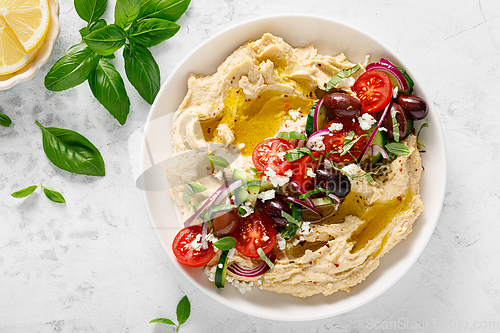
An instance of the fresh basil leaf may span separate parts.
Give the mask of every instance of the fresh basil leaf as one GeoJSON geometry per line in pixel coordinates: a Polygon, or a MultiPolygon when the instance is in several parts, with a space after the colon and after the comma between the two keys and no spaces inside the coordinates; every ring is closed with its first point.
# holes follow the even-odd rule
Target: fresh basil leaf
{"type": "Polygon", "coordinates": [[[160,323],[170,325],[177,326],[172,320],[165,318],[157,318],[152,320],[148,323],[160,323]]]}
{"type": "Polygon", "coordinates": [[[286,212],[285,211],[281,211],[281,216],[285,218],[288,222],[297,225],[299,227],[301,226],[301,222],[296,219],[292,216],[286,212]]]}
{"type": "Polygon", "coordinates": [[[50,188],[44,186],[44,193],[48,199],[49,198],[52,201],[58,203],[66,203],[66,202],[62,194],[50,188]]]}
{"type": "Polygon", "coordinates": [[[92,32],[93,32],[100,29],[104,28],[107,24],[105,20],[104,19],[100,19],[94,23],[89,27],[89,31],[92,32]]]}
{"type": "Polygon", "coordinates": [[[59,59],[53,66],[46,75],[44,84],[46,88],[52,91],[60,91],[68,89],[83,83],[90,75],[94,70],[97,65],[100,58],[100,55],[91,50],[84,42],[79,44],[75,45],[68,50],[66,55],[59,59]]]}
{"type": "Polygon", "coordinates": [[[15,198],[24,198],[30,196],[40,185],[33,185],[11,193],[11,196],[15,198]]]}
{"type": "Polygon", "coordinates": [[[107,0],[75,0],[74,3],[77,14],[85,21],[89,23],[89,24],[98,20],[102,15],[106,9],[107,5],[107,0]]]}
{"type": "Polygon", "coordinates": [[[229,250],[235,247],[237,242],[235,238],[230,236],[228,236],[218,240],[218,241],[213,244],[214,246],[223,251],[228,250],[229,250]]]}
{"type": "Polygon", "coordinates": [[[249,168],[256,174],[262,173],[265,171],[259,171],[255,168],[253,167],[249,168]]]}
{"type": "Polygon", "coordinates": [[[114,24],[110,24],[98,30],[93,31],[88,35],[83,38],[89,47],[91,49],[97,53],[104,56],[109,55],[115,52],[122,47],[125,43],[126,38],[127,34],[122,28],[114,24]]]}
{"type": "Polygon", "coordinates": [[[199,193],[205,191],[207,188],[204,186],[199,184],[193,183],[185,183],[184,186],[185,187],[183,195],[183,202],[187,205],[189,204],[190,196],[191,194],[195,193],[199,193]]]}
{"type": "Polygon", "coordinates": [[[93,176],[105,176],[105,164],[99,151],[90,141],[80,134],[74,131],[61,128],[51,127],[45,128],[36,120],[36,124],[42,129],[43,148],[46,155],[53,164],[58,167],[69,172],[93,176]]]}
{"type": "Polygon", "coordinates": [[[179,324],[179,326],[185,323],[188,318],[189,318],[191,309],[190,303],[186,295],[179,302],[176,310],[177,320],[179,324]]]}
{"type": "Polygon", "coordinates": [[[328,91],[338,84],[342,79],[347,78],[356,72],[360,69],[360,65],[358,64],[353,67],[348,69],[346,69],[339,71],[336,75],[331,78],[327,84],[326,91],[328,91]]]}
{"type": "Polygon", "coordinates": [[[80,36],[81,34],[82,39],[89,34],[90,34],[90,29],[87,27],[83,27],[83,28],[79,30],[80,36]]]}
{"type": "Polygon", "coordinates": [[[138,21],[145,19],[150,18],[158,18],[174,22],[178,20],[187,9],[190,3],[190,0],[141,0],[141,8],[138,21]]]}
{"type": "Polygon", "coordinates": [[[392,122],[393,130],[394,141],[397,142],[399,142],[400,135],[399,134],[399,126],[396,117],[396,115],[400,112],[396,110],[394,113],[391,113],[392,122]]]}
{"type": "Polygon", "coordinates": [[[400,156],[404,156],[409,154],[409,149],[405,144],[399,143],[390,143],[386,145],[385,144],[385,149],[389,152],[396,155],[400,156]]]}
{"type": "Polygon", "coordinates": [[[139,13],[141,5],[141,0],[117,0],[115,7],[115,24],[123,28],[128,27],[137,17],[139,13]]]}
{"type": "Polygon", "coordinates": [[[274,265],[269,259],[266,255],[262,248],[259,247],[257,250],[258,253],[260,258],[271,268],[269,269],[273,269],[274,265]]]}
{"type": "Polygon", "coordinates": [[[225,168],[230,168],[230,165],[226,159],[220,156],[209,155],[209,157],[210,161],[213,165],[218,166],[225,168]]]}
{"type": "Polygon", "coordinates": [[[307,138],[305,135],[305,134],[299,132],[293,131],[289,132],[279,132],[277,136],[275,137],[285,139],[291,139],[306,140],[307,138]]]}
{"type": "Polygon", "coordinates": [[[160,71],[158,65],[152,55],[147,48],[139,44],[136,44],[135,52],[131,53],[129,45],[125,45],[123,53],[125,64],[125,69],[127,77],[130,82],[136,89],[143,99],[152,104],[160,88],[160,71]]]}
{"type": "Polygon", "coordinates": [[[101,58],[96,68],[90,76],[88,80],[90,88],[94,96],[110,113],[121,125],[124,125],[128,116],[130,107],[130,102],[125,87],[124,82],[119,73],[111,63],[101,58]]]}
{"type": "Polygon", "coordinates": [[[238,206],[230,204],[222,204],[218,205],[213,205],[211,208],[211,210],[213,213],[222,211],[226,211],[230,210],[234,208],[237,208],[238,206]]]}
{"type": "Polygon", "coordinates": [[[289,150],[285,151],[285,155],[284,156],[287,161],[291,162],[299,159],[307,155],[310,155],[314,160],[318,160],[319,159],[313,156],[313,155],[307,147],[299,147],[289,150]]]}
{"type": "Polygon", "coordinates": [[[151,18],[140,21],[129,30],[128,38],[146,47],[151,47],[156,45],[170,38],[176,34],[179,30],[180,26],[175,23],[166,20],[155,18],[151,18]]]}
{"type": "Polygon", "coordinates": [[[340,156],[342,156],[348,153],[355,143],[359,141],[362,137],[366,136],[368,135],[364,134],[360,136],[354,140],[353,139],[355,135],[355,133],[354,131],[350,131],[346,137],[345,137],[343,146],[343,150],[340,156]]]}
{"type": "Polygon", "coordinates": [[[297,229],[301,227],[302,212],[302,208],[300,205],[293,203],[291,206],[292,212],[292,216],[283,211],[282,210],[282,215],[289,223],[285,226],[281,226],[281,237],[285,239],[289,239],[295,236],[297,229]]]}
{"type": "Polygon", "coordinates": [[[0,125],[6,127],[10,127],[11,123],[12,125],[12,120],[5,114],[4,113],[0,113],[0,125]]]}
{"type": "Polygon", "coordinates": [[[303,194],[299,196],[299,200],[300,198],[301,200],[309,197],[314,194],[322,192],[325,193],[329,193],[329,191],[325,189],[321,188],[317,187],[319,188],[314,189],[303,194]]]}

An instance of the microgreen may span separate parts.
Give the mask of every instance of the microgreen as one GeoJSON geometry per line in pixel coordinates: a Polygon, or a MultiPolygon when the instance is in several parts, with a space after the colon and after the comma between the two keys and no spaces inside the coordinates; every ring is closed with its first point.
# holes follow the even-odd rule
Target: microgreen
{"type": "Polygon", "coordinates": [[[38,187],[42,187],[45,195],[49,199],[54,202],[59,203],[66,203],[65,199],[61,193],[51,188],[44,186],[41,181],[40,185],[35,185],[29,186],[23,189],[11,193],[11,196],[15,198],[24,198],[30,196],[38,187]]]}
{"type": "Polygon", "coordinates": [[[339,71],[336,75],[331,78],[327,84],[326,91],[328,91],[338,84],[341,80],[350,76],[356,72],[360,69],[360,65],[358,64],[353,67],[348,69],[346,69],[339,71]]]}
{"type": "Polygon", "coordinates": [[[195,193],[199,193],[205,191],[207,188],[204,186],[199,184],[193,183],[185,183],[184,185],[183,202],[187,205],[188,205],[190,200],[190,196],[195,193]]]}
{"type": "Polygon", "coordinates": [[[10,127],[11,123],[12,125],[12,120],[5,114],[4,113],[0,113],[0,125],[6,127],[10,127]]]}
{"type": "Polygon", "coordinates": [[[344,140],[343,149],[342,153],[339,155],[342,156],[348,153],[349,151],[354,145],[357,142],[363,137],[367,136],[367,134],[364,134],[354,139],[355,133],[354,131],[350,131],[346,136],[344,140]]]}
{"type": "Polygon", "coordinates": [[[215,247],[223,251],[233,249],[236,245],[237,242],[235,238],[230,236],[228,236],[218,240],[218,241],[213,244],[215,247]]]}
{"type": "Polygon", "coordinates": [[[158,44],[174,36],[181,27],[174,22],[188,9],[191,0],[117,0],[114,10],[115,22],[110,24],[100,18],[105,12],[107,5],[107,0],[74,0],[74,4],[77,14],[88,24],[79,30],[82,39],[81,43],[70,47],[65,55],[56,62],[46,75],[45,80],[45,87],[52,91],[62,91],[78,85],[88,80],[93,95],[117,120],[121,125],[125,124],[130,108],[130,104],[124,82],[119,72],[105,60],[115,58],[114,53],[124,47],[123,55],[126,75],[129,81],[143,99],[152,104],[160,88],[160,74],[159,67],[151,53],[147,48],[158,44]]]}
{"type": "Polygon", "coordinates": [[[422,142],[418,141],[419,136],[422,129],[426,127],[429,127],[428,123],[423,123],[420,128],[417,134],[417,143],[423,147],[425,147],[425,146],[422,142]]]}
{"type": "Polygon", "coordinates": [[[213,165],[218,166],[225,168],[229,168],[230,166],[229,162],[224,158],[220,156],[210,155],[209,156],[210,161],[213,165]]]}
{"type": "Polygon", "coordinates": [[[309,148],[305,147],[298,147],[293,149],[285,151],[285,155],[284,156],[287,161],[291,162],[299,159],[307,155],[310,155],[314,160],[318,160],[318,158],[314,157],[309,148]]]}
{"type": "Polygon", "coordinates": [[[190,315],[191,310],[191,306],[189,300],[185,295],[179,302],[177,306],[176,313],[178,324],[175,324],[172,320],[165,318],[157,318],[150,321],[149,323],[160,323],[174,326],[176,327],[176,331],[179,331],[180,326],[186,322],[190,315]]]}
{"type": "Polygon", "coordinates": [[[277,138],[288,139],[292,139],[305,140],[307,139],[306,135],[300,132],[294,131],[290,131],[292,132],[279,132],[277,136],[276,136],[277,138]]]}
{"type": "Polygon", "coordinates": [[[405,144],[399,143],[390,143],[385,146],[385,147],[388,152],[395,155],[400,156],[404,156],[409,154],[409,149],[405,144]]]}
{"type": "Polygon", "coordinates": [[[329,193],[329,191],[325,189],[319,187],[315,189],[314,189],[303,194],[299,196],[299,200],[300,198],[301,200],[309,197],[312,195],[322,192],[325,193],[329,193]]]}

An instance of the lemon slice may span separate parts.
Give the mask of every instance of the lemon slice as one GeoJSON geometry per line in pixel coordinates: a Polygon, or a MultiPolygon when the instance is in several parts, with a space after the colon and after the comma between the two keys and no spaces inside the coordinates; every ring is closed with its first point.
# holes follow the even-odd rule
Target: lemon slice
{"type": "Polygon", "coordinates": [[[27,53],[25,52],[24,48],[17,38],[13,30],[6,23],[2,16],[0,16],[0,75],[5,75],[19,70],[28,64],[37,55],[43,44],[43,40],[33,52],[27,53]]]}
{"type": "Polygon", "coordinates": [[[48,0],[0,0],[0,16],[3,16],[8,25],[12,30],[27,54],[35,50],[44,39],[48,30],[50,19],[49,5],[48,0]]]}

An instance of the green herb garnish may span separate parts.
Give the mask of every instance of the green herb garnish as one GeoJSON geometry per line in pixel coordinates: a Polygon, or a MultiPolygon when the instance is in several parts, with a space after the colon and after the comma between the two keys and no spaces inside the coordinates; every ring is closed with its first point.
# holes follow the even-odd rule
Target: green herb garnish
{"type": "Polygon", "coordinates": [[[199,184],[193,183],[185,183],[184,185],[183,202],[187,205],[188,205],[190,200],[190,196],[195,193],[199,193],[205,191],[207,188],[204,186],[199,184]]]}
{"type": "Polygon", "coordinates": [[[228,236],[218,240],[218,241],[213,244],[214,246],[223,251],[232,249],[236,246],[237,242],[235,238],[230,236],[228,236]]]}
{"type": "Polygon", "coordinates": [[[339,71],[336,75],[331,78],[327,84],[326,91],[328,91],[338,84],[342,79],[347,78],[356,72],[360,69],[360,65],[358,64],[353,67],[348,69],[346,69],[339,71]]]}
{"type": "Polygon", "coordinates": [[[399,143],[390,143],[385,146],[385,147],[388,152],[395,155],[400,156],[404,156],[409,154],[409,149],[405,144],[399,143]]]}
{"type": "Polygon", "coordinates": [[[11,193],[11,196],[15,198],[24,198],[30,196],[38,187],[42,187],[45,195],[49,199],[54,202],[59,203],[66,203],[65,199],[61,193],[51,188],[44,186],[41,181],[40,185],[35,185],[29,186],[23,189],[11,193]]]}
{"type": "Polygon", "coordinates": [[[302,223],[301,221],[302,217],[302,208],[300,205],[293,203],[291,206],[292,212],[292,216],[283,211],[282,210],[282,215],[289,223],[285,226],[280,226],[281,234],[281,238],[288,239],[294,237],[298,228],[300,228],[302,223]]]}
{"type": "Polygon", "coordinates": [[[307,138],[305,134],[296,131],[292,131],[290,132],[279,132],[277,136],[275,137],[279,138],[286,139],[291,139],[306,140],[307,138]]]}
{"type": "Polygon", "coordinates": [[[354,131],[350,131],[346,136],[344,140],[343,146],[343,150],[340,156],[342,156],[348,153],[350,149],[354,146],[355,143],[359,141],[362,137],[367,136],[367,134],[364,134],[358,137],[354,140],[355,133],[354,131]]]}
{"type": "Polygon", "coordinates": [[[393,130],[394,141],[397,142],[399,142],[400,135],[399,134],[399,126],[396,117],[396,115],[400,112],[396,110],[394,113],[391,113],[393,130]]]}
{"type": "Polygon", "coordinates": [[[229,168],[230,166],[230,165],[226,159],[220,156],[210,155],[209,156],[210,161],[213,165],[218,166],[225,168],[229,168]]]}
{"type": "Polygon", "coordinates": [[[6,127],[10,127],[11,123],[12,125],[12,120],[5,114],[4,113],[0,113],[0,125],[6,127]]]}
{"type": "Polygon", "coordinates": [[[284,156],[287,161],[291,162],[299,159],[307,155],[310,155],[314,160],[318,160],[318,158],[314,157],[309,148],[305,147],[299,147],[289,150],[285,151],[285,155],[284,156]]]}
{"type": "Polygon", "coordinates": [[[299,200],[300,198],[301,200],[309,197],[314,194],[322,192],[325,193],[329,193],[329,191],[325,189],[319,187],[315,189],[314,189],[303,194],[299,196],[299,200]]]}
{"type": "Polygon", "coordinates": [[[185,295],[180,301],[177,306],[176,313],[178,324],[175,324],[172,320],[165,318],[157,318],[150,321],[149,323],[160,323],[174,326],[176,327],[176,331],[179,331],[180,326],[186,322],[190,315],[191,310],[191,306],[189,300],[185,295]]]}
{"type": "Polygon", "coordinates": [[[260,258],[269,266],[271,270],[273,269],[274,265],[269,259],[266,255],[264,251],[259,247],[257,250],[258,253],[260,258]]]}
{"type": "Polygon", "coordinates": [[[249,168],[256,174],[259,174],[265,172],[263,171],[259,171],[255,168],[253,167],[249,168]]]}
{"type": "Polygon", "coordinates": [[[417,143],[423,147],[425,148],[425,146],[422,142],[418,141],[419,136],[422,129],[426,127],[429,127],[428,123],[423,123],[420,128],[417,134],[417,143]]]}

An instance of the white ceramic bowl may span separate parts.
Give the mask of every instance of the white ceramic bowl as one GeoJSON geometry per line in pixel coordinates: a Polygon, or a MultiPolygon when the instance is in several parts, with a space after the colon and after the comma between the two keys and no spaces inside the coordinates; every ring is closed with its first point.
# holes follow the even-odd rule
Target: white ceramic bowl
{"type": "Polygon", "coordinates": [[[46,63],[52,54],[54,44],[58,37],[60,32],[59,17],[59,4],[57,0],[49,0],[49,4],[51,19],[44,43],[40,51],[34,59],[22,69],[14,73],[6,75],[0,75],[0,90],[4,90],[10,88],[20,82],[31,79],[42,65],[46,63]]]}
{"type": "Polygon", "coordinates": [[[297,321],[318,319],[340,314],[358,307],[378,296],[399,280],[415,262],[429,241],[439,217],[445,193],[446,173],[445,148],[441,129],[435,109],[408,65],[386,46],[374,38],[355,28],[335,20],[310,15],[283,15],[261,18],[245,22],[222,31],[199,46],[180,63],[163,85],[151,109],[145,131],[144,147],[141,152],[142,170],[143,174],[138,181],[138,186],[147,190],[143,191],[146,208],[153,227],[173,264],[200,289],[214,299],[236,310],[259,317],[278,320],[297,321]],[[412,233],[381,259],[381,264],[365,281],[352,288],[350,293],[338,292],[330,296],[317,295],[304,299],[263,291],[256,287],[249,293],[241,295],[229,283],[220,291],[209,281],[200,268],[195,269],[179,265],[171,251],[171,243],[181,224],[169,194],[161,185],[165,183],[165,175],[162,161],[171,156],[170,133],[170,124],[173,115],[187,92],[186,81],[190,72],[207,75],[216,71],[217,67],[238,47],[248,41],[260,38],[266,31],[281,37],[292,46],[306,46],[313,43],[321,54],[335,55],[343,51],[352,62],[362,62],[366,54],[370,54],[372,60],[376,61],[382,57],[387,58],[404,67],[415,80],[415,94],[426,99],[430,107],[429,115],[425,120],[430,126],[423,131],[420,137],[426,144],[426,152],[422,158],[425,169],[421,181],[421,195],[425,208],[414,225],[412,233]]]}

